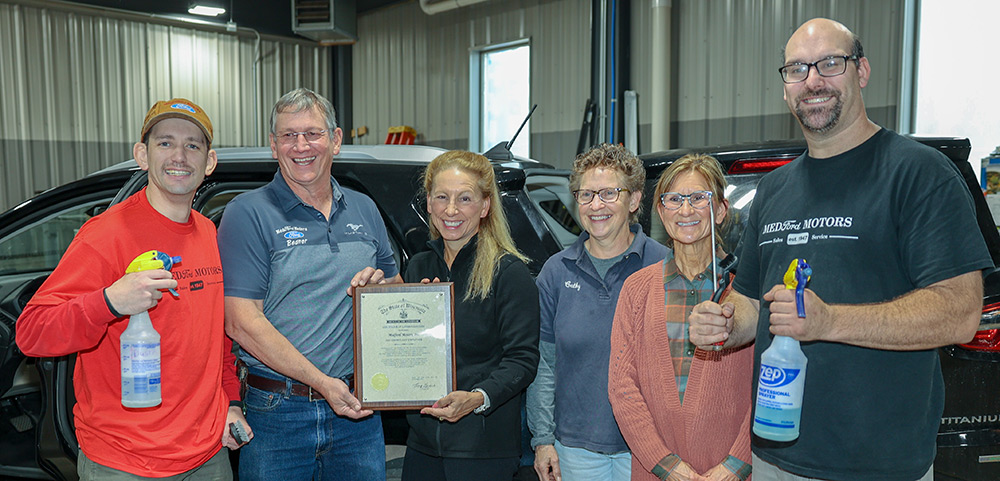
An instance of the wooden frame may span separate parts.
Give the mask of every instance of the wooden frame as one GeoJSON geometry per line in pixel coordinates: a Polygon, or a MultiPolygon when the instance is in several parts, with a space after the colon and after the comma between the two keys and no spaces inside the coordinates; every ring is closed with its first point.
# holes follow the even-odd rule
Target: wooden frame
{"type": "Polygon", "coordinates": [[[355,393],[363,409],[386,410],[419,409],[430,405],[456,389],[456,375],[454,325],[454,285],[450,281],[427,284],[413,283],[375,285],[355,288],[353,297],[355,393]]]}

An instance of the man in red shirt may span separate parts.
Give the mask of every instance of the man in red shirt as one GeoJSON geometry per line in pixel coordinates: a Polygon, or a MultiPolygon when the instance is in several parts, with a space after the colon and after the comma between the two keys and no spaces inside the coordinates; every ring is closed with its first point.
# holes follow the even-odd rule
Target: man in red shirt
{"type": "Polygon", "coordinates": [[[61,356],[77,353],[74,381],[77,402],[73,412],[79,446],[78,471],[82,480],[169,478],[227,480],[233,477],[225,446],[234,449],[240,447],[229,433],[228,423],[238,422],[249,432],[241,408],[231,341],[225,336],[222,273],[213,223],[191,208],[196,190],[217,164],[210,120],[200,107],[183,98],[156,102],[146,116],[133,156],[142,170],[148,171],[149,186],[83,224],[55,270],[34,296],[16,323],[16,343],[29,356],[61,356]],[[148,311],[152,324],[161,337],[161,403],[151,408],[126,408],[121,401],[120,336],[129,323],[129,316],[148,311]],[[153,249],[181,258],[171,271],[161,269],[124,273],[132,258],[153,249]],[[162,295],[168,289],[175,289],[179,295],[162,295]]]}

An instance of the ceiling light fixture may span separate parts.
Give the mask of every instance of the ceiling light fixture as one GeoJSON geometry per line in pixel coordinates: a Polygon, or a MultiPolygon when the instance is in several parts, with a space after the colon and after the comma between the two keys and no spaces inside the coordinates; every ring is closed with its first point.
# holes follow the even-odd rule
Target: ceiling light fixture
{"type": "Polygon", "coordinates": [[[197,15],[210,16],[217,16],[222,14],[227,11],[223,8],[214,7],[201,5],[196,5],[188,9],[188,13],[197,15]]]}

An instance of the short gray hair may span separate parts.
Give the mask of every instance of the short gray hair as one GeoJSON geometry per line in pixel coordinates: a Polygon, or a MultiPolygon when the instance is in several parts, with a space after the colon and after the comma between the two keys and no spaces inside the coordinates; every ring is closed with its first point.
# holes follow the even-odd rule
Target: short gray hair
{"type": "Polygon", "coordinates": [[[325,117],[329,136],[333,136],[335,131],[338,127],[336,120],[336,113],[334,107],[326,98],[307,88],[296,88],[283,95],[275,104],[271,111],[270,122],[270,134],[276,135],[276,122],[278,113],[297,113],[308,109],[315,108],[325,117]]]}

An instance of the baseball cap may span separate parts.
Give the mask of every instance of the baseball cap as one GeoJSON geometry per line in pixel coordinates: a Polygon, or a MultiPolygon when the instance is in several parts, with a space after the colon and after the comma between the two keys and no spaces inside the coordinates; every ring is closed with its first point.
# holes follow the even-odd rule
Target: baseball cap
{"type": "Polygon", "coordinates": [[[197,125],[203,132],[206,136],[208,143],[211,144],[213,140],[213,130],[211,122],[209,118],[202,108],[189,100],[181,98],[174,98],[174,99],[156,102],[150,109],[146,115],[140,135],[140,142],[156,123],[167,118],[179,118],[191,121],[197,125]]]}

